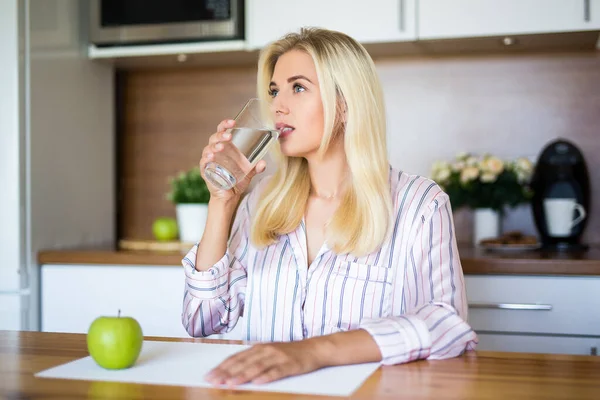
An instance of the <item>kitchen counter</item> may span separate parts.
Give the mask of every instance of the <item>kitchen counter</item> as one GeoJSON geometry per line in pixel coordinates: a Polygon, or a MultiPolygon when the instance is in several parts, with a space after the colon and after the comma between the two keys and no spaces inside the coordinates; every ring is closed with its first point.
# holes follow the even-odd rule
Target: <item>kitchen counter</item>
{"type": "MultiPolygon", "coordinates": [[[[522,399],[541,398],[550,400],[561,399],[597,399],[600,392],[600,357],[492,352],[468,352],[461,357],[439,361],[418,361],[403,365],[381,367],[349,398],[378,400],[389,399],[522,399]]],[[[173,399],[209,398],[213,399],[244,398],[249,400],[258,399],[322,399],[330,397],[249,391],[211,389],[195,387],[165,386],[126,383],[35,378],[34,373],[87,356],[86,335],[61,333],[0,331],[0,391],[0,398],[12,399],[23,398],[29,399],[66,398],[72,399],[99,398],[173,399]]],[[[210,341],[206,339],[147,338],[147,340],[170,340],[194,342],[210,341]]],[[[223,343],[242,343],[226,341],[223,343]]]]}
{"type": "MultiPolygon", "coordinates": [[[[466,275],[495,274],[526,275],[600,275],[600,247],[594,247],[586,252],[569,254],[556,253],[537,251],[487,251],[467,246],[460,246],[459,251],[463,270],[466,275]]],[[[178,252],[124,251],[111,249],[76,249],[72,250],[50,250],[38,252],[38,264],[72,264],[133,265],[161,265],[181,266],[181,260],[185,254],[178,252]]]]}

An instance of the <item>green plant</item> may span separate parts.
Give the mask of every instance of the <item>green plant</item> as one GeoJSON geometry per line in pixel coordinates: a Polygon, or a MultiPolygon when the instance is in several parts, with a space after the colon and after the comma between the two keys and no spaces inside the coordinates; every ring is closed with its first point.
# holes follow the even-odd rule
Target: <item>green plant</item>
{"type": "Polygon", "coordinates": [[[506,162],[494,156],[487,154],[479,157],[466,153],[460,155],[451,163],[439,161],[434,164],[432,170],[432,179],[438,183],[449,196],[453,208],[458,209],[462,207],[468,207],[472,209],[481,208],[490,208],[503,213],[505,207],[513,207],[529,201],[533,193],[528,185],[533,169],[531,162],[525,158],[519,158],[513,161],[506,162]]]}
{"type": "Polygon", "coordinates": [[[195,167],[186,172],[180,172],[176,177],[169,177],[169,181],[171,188],[167,195],[167,199],[175,204],[203,203],[204,204],[208,203],[210,198],[210,193],[206,183],[201,175],[198,167],[195,167]]]}

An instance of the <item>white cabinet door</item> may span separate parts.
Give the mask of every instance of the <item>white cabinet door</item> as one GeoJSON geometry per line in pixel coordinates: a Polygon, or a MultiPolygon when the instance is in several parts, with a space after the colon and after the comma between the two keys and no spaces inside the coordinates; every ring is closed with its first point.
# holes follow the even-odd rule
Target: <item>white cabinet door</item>
{"type": "Polygon", "coordinates": [[[510,276],[466,275],[465,280],[469,310],[468,321],[479,337],[478,350],[568,354],[590,354],[593,348],[599,349],[600,343],[600,277],[530,276],[510,276]]]}
{"type": "Polygon", "coordinates": [[[600,0],[589,0],[585,13],[586,13],[586,24],[589,25],[589,29],[592,30],[596,29],[600,29],[600,0]]]}
{"type": "Polygon", "coordinates": [[[21,329],[21,296],[17,294],[6,294],[0,293],[0,330],[17,330],[21,329]]]}
{"type": "Polygon", "coordinates": [[[254,0],[246,4],[247,41],[250,49],[259,49],[289,32],[298,30],[304,26],[315,26],[344,32],[360,42],[365,43],[385,42],[411,40],[415,39],[415,0],[371,0],[366,3],[343,0],[306,0],[302,1],[284,0],[254,0]]]}
{"type": "Polygon", "coordinates": [[[535,353],[554,354],[566,354],[589,355],[596,353],[600,350],[600,338],[594,338],[559,336],[540,336],[518,335],[488,334],[478,334],[479,342],[476,350],[535,353]]]}
{"type": "Polygon", "coordinates": [[[510,34],[526,34],[593,30],[600,28],[600,0],[507,0],[503,1],[493,0],[418,0],[418,38],[425,39],[491,36],[510,34]]]}
{"type": "Polygon", "coordinates": [[[120,309],[123,316],[131,316],[138,320],[145,336],[189,337],[181,322],[181,313],[184,284],[184,275],[181,268],[169,266],[124,266],[90,265],[43,265],[41,273],[41,297],[42,331],[86,333],[93,320],[101,315],[116,316],[120,309]]]}
{"type": "Polygon", "coordinates": [[[584,335],[600,337],[600,277],[519,276],[476,276],[470,275],[465,277],[465,281],[469,306],[469,323],[475,331],[565,335],[584,335]]]}

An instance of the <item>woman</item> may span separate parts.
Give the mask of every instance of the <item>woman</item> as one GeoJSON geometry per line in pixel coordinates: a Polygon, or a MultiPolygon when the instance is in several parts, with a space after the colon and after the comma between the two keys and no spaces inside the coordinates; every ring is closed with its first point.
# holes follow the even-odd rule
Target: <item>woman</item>
{"type": "MultiPolygon", "coordinates": [[[[380,361],[384,364],[397,364],[419,359],[439,359],[457,356],[475,347],[478,338],[468,324],[464,282],[455,239],[449,198],[433,181],[390,168],[387,158],[385,118],[383,95],[372,60],[362,46],[345,34],[319,29],[304,29],[298,34],[290,34],[262,50],[259,63],[258,96],[269,103],[280,137],[280,164],[274,176],[260,180],[252,191],[241,198],[253,176],[266,168],[263,160],[236,190],[222,191],[212,188],[204,237],[183,259],[186,277],[182,322],[191,336],[203,337],[233,329],[243,315],[245,340],[263,342],[226,360],[205,377],[214,384],[264,383],[328,366],[380,361]]],[[[201,171],[230,137],[224,131],[234,125],[231,120],[221,122],[202,154],[201,171]]]]}

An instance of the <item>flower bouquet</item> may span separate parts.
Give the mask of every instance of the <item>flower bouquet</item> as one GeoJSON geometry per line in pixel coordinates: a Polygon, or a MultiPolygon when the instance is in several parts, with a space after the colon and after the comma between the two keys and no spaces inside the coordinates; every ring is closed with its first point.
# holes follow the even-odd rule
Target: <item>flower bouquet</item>
{"type": "Polygon", "coordinates": [[[528,185],[533,169],[532,163],[526,158],[518,158],[513,161],[504,161],[497,157],[487,154],[479,157],[466,153],[457,156],[453,162],[437,161],[432,168],[432,179],[438,183],[449,196],[453,209],[464,207],[475,209],[486,208],[502,213],[505,207],[513,207],[529,201],[533,194],[528,185]]]}
{"type": "Polygon", "coordinates": [[[479,157],[469,154],[461,154],[452,162],[437,161],[432,167],[432,177],[445,191],[449,197],[454,210],[466,207],[474,210],[474,218],[473,241],[475,245],[480,245],[482,240],[490,238],[497,238],[501,232],[501,221],[506,207],[513,207],[529,201],[533,194],[528,184],[532,175],[533,167],[531,162],[525,158],[519,158],[513,161],[504,161],[497,157],[487,154],[479,157]]]}

